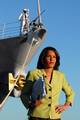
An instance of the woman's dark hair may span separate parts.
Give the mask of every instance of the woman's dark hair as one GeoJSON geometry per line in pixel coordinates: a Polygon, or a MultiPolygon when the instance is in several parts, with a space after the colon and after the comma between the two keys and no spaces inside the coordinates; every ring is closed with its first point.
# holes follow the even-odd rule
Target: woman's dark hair
{"type": "Polygon", "coordinates": [[[58,70],[59,69],[60,61],[60,56],[58,52],[55,48],[51,47],[47,47],[43,49],[40,55],[38,60],[37,67],[39,69],[44,69],[45,67],[45,61],[44,61],[47,54],[49,50],[52,50],[56,55],[56,63],[54,69],[54,70],[58,70]]]}

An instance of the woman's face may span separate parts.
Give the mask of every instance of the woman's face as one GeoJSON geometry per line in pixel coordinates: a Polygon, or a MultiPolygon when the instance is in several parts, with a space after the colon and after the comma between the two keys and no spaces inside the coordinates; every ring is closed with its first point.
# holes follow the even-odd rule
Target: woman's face
{"type": "Polygon", "coordinates": [[[46,63],[44,63],[46,68],[54,68],[56,63],[56,55],[54,51],[50,50],[48,50],[46,57],[45,55],[45,59],[44,62],[46,63]]]}

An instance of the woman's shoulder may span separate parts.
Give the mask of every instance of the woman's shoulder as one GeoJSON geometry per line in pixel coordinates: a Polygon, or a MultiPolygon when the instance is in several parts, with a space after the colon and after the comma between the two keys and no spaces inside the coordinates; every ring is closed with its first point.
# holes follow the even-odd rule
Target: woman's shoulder
{"type": "Polygon", "coordinates": [[[36,68],[31,70],[27,73],[30,75],[37,76],[41,76],[42,75],[42,71],[39,69],[36,68]]]}
{"type": "Polygon", "coordinates": [[[34,70],[30,70],[27,75],[27,79],[35,79],[35,80],[39,78],[41,75],[42,77],[42,73],[40,69],[32,69],[34,70]]]}

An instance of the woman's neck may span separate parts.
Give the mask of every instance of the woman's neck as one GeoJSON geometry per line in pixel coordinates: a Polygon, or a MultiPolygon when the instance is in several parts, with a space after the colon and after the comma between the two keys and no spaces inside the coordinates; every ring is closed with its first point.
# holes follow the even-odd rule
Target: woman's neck
{"type": "Polygon", "coordinates": [[[53,69],[54,68],[46,68],[43,70],[47,73],[45,74],[49,74],[52,73],[53,69]]]}
{"type": "Polygon", "coordinates": [[[44,69],[44,70],[46,74],[46,78],[50,81],[52,77],[53,72],[53,68],[48,68],[44,69]]]}

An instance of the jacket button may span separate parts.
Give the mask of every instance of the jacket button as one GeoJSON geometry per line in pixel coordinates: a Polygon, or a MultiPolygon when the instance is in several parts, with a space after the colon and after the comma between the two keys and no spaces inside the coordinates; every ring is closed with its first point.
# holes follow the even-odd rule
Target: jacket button
{"type": "Polygon", "coordinates": [[[48,98],[51,99],[50,95],[48,98]]]}
{"type": "Polygon", "coordinates": [[[51,88],[48,90],[51,91],[51,88]]]}
{"type": "Polygon", "coordinates": [[[51,105],[52,104],[48,104],[49,108],[51,105]]]}

